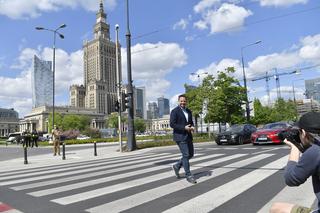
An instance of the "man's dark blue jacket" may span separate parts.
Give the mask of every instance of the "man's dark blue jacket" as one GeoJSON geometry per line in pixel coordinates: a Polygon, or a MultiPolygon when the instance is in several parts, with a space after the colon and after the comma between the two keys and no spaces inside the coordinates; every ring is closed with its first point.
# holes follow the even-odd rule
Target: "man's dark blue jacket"
{"type": "Polygon", "coordinates": [[[187,121],[183,111],[182,110],[180,106],[178,106],[172,110],[170,116],[170,125],[173,129],[173,140],[177,142],[184,141],[192,141],[192,134],[189,132],[185,130],[185,126],[189,125],[194,126],[192,119],[192,115],[191,111],[187,108],[186,107],[186,111],[188,114],[188,121],[187,121]]]}

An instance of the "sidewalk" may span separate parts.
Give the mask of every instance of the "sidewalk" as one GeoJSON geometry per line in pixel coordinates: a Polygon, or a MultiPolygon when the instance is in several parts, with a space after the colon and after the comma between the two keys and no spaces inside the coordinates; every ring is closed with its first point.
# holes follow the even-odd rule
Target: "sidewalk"
{"type": "Polygon", "coordinates": [[[93,144],[88,145],[84,144],[80,145],[72,145],[72,147],[78,147],[82,146],[86,148],[79,150],[68,150],[68,146],[66,149],[66,154],[65,152],[66,159],[62,161],[62,145],[61,148],[61,155],[54,156],[51,152],[47,154],[37,155],[31,156],[33,155],[28,155],[27,158],[28,164],[24,164],[24,156],[10,160],[1,161],[0,166],[1,170],[6,172],[20,169],[33,168],[37,167],[67,164],[70,163],[87,161],[92,160],[104,159],[116,157],[121,157],[126,156],[135,155],[148,152],[154,148],[149,148],[138,150],[131,152],[125,152],[119,153],[119,146],[115,146],[115,143],[108,145],[97,143],[97,156],[94,156],[94,151],[93,144]]]}

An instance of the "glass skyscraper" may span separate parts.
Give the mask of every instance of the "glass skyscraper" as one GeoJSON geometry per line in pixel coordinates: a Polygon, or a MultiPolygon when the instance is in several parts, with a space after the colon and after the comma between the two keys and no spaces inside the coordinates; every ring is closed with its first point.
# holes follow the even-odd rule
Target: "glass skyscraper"
{"type": "Polygon", "coordinates": [[[157,99],[158,101],[159,117],[161,118],[164,116],[162,115],[166,115],[170,114],[170,112],[169,99],[163,98],[165,97],[161,97],[157,99]]]}
{"type": "Polygon", "coordinates": [[[32,89],[32,107],[34,108],[42,106],[52,106],[53,96],[53,73],[51,69],[52,65],[51,61],[44,61],[40,59],[35,55],[34,58],[34,68],[31,75],[32,89]]]}

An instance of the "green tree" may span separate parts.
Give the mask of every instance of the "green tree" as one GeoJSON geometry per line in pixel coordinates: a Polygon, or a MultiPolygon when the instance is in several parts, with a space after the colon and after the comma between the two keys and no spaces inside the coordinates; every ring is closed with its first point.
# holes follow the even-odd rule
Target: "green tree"
{"type": "Polygon", "coordinates": [[[240,85],[238,80],[231,75],[235,72],[234,67],[230,67],[225,70],[225,72],[219,71],[217,78],[209,76],[205,79],[203,83],[202,88],[206,97],[208,101],[208,112],[205,119],[207,122],[218,123],[230,123],[232,124],[237,123],[241,123],[245,122],[244,111],[242,108],[242,104],[244,103],[245,99],[245,89],[240,85]]]}
{"type": "Polygon", "coordinates": [[[272,110],[271,117],[272,121],[289,121],[296,120],[297,114],[296,107],[293,101],[291,100],[286,101],[282,98],[279,98],[275,103],[273,108],[272,110]]]}
{"type": "Polygon", "coordinates": [[[273,122],[272,117],[271,119],[272,108],[267,106],[262,106],[262,105],[259,99],[255,99],[254,102],[254,116],[251,120],[253,124],[257,125],[264,124],[268,123],[273,122]]]}
{"type": "Polygon", "coordinates": [[[253,124],[259,125],[273,122],[284,121],[295,121],[297,118],[297,112],[295,104],[292,100],[285,101],[284,99],[280,98],[275,102],[274,107],[262,106],[261,102],[257,99],[255,99],[254,104],[254,116],[252,120],[253,124]]]}
{"type": "Polygon", "coordinates": [[[195,129],[197,133],[198,127],[198,120],[199,116],[202,112],[203,103],[204,99],[202,93],[202,88],[201,86],[194,88],[192,88],[186,84],[184,86],[186,91],[185,95],[186,95],[188,102],[188,107],[192,112],[192,113],[195,118],[195,129]]]}
{"type": "MultiPolygon", "coordinates": [[[[68,130],[78,130],[82,131],[89,127],[90,123],[90,118],[86,116],[71,114],[69,114],[63,115],[59,113],[55,113],[54,122],[59,128],[65,131],[68,130]]],[[[53,131],[52,130],[52,114],[50,114],[49,117],[49,132],[53,131]]]]}
{"type": "MultiPolygon", "coordinates": [[[[106,122],[106,127],[109,128],[118,128],[118,113],[116,112],[111,113],[110,116],[109,114],[107,119],[106,122]]],[[[122,115],[121,118],[121,123],[124,124],[122,123],[127,123],[127,117],[122,115]]]]}
{"type": "Polygon", "coordinates": [[[140,132],[145,132],[146,128],[146,124],[144,120],[144,119],[139,118],[136,118],[135,117],[134,122],[135,131],[140,132]]]}

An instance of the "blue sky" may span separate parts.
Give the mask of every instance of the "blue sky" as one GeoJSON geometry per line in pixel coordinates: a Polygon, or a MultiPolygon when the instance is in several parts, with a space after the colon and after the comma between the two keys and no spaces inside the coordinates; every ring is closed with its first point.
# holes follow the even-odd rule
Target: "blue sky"
{"type": "MultiPolygon", "coordinates": [[[[320,64],[320,33],[318,20],[320,20],[320,2],[316,0],[163,0],[159,1],[141,0],[129,0],[130,12],[130,29],[132,37],[132,64],[134,85],[146,87],[147,101],[152,101],[161,96],[168,98],[175,104],[177,94],[184,93],[184,83],[198,85],[206,73],[216,75],[218,70],[223,70],[230,65],[236,68],[235,76],[242,82],[241,48],[258,40],[263,42],[243,49],[244,62],[248,81],[249,99],[259,98],[262,102],[267,103],[266,84],[264,80],[254,82],[249,80],[264,75],[267,70],[272,75],[275,67],[281,73],[309,66],[320,64]],[[191,75],[193,72],[201,75],[191,75]]],[[[92,38],[93,26],[95,22],[95,15],[99,5],[99,0],[0,0],[0,26],[2,30],[0,42],[0,108],[15,108],[21,117],[31,111],[32,102],[30,73],[32,69],[32,58],[35,53],[45,60],[52,60],[52,33],[44,31],[36,31],[34,27],[39,26],[53,29],[64,23],[68,26],[60,31],[66,36],[64,40],[58,39],[56,57],[56,104],[67,105],[69,100],[68,92],[70,84],[82,84],[83,78],[82,45],[84,40],[92,38]]],[[[124,77],[126,76],[126,23],[125,0],[105,0],[104,5],[113,41],[115,36],[115,24],[120,24],[120,40],[122,47],[122,69],[124,77]]],[[[280,77],[282,96],[286,98],[292,97],[291,89],[294,83],[297,98],[303,98],[304,80],[319,77],[320,66],[310,69],[302,70],[301,75],[284,75],[280,77]]],[[[275,79],[270,79],[271,100],[276,98],[275,79]]]]}

